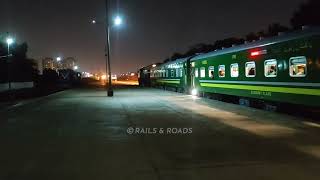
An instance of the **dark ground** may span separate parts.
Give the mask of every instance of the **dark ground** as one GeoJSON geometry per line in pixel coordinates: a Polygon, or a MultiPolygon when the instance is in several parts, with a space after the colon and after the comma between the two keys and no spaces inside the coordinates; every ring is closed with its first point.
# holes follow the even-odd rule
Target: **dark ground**
{"type": "Polygon", "coordinates": [[[306,119],[254,109],[206,99],[193,98],[187,95],[154,89],[126,88],[115,89],[115,96],[111,98],[106,96],[106,90],[99,88],[87,88],[68,90],[44,97],[20,102],[16,104],[5,106],[0,109],[0,180],[42,179],[75,179],[82,180],[129,179],[167,180],[174,179],[267,179],[288,179],[292,180],[299,179],[318,180],[320,176],[320,125],[306,119]],[[127,130],[131,127],[136,128],[192,128],[192,133],[181,134],[141,133],[128,134],[127,130]]]}

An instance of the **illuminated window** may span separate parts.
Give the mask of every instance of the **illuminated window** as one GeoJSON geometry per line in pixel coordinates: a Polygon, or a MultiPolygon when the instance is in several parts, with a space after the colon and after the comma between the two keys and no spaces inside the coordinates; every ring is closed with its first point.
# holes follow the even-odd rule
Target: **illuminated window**
{"type": "Polygon", "coordinates": [[[209,66],[208,70],[208,74],[210,78],[214,79],[214,66],[209,66]]]}
{"type": "Polygon", "coordinates": [[[171,77],[174,77],[175,76],[174,71],[175,70],[171,70],[171,77]]]}
{"type": "Polygon", "coordinates": [[[183,77],[183,69],[180,69],[180,77],[183,77]]]}
{"type": "Polygon", "coordinates": [[[176,69],[176,76],[178,77],[182,77],[182,69],[178,68],[180,69],[176,69]]]}
{"type": "Polygon", "coordinates": [[[246,77],[255,77],[256,75],[256,67],[255,62],[247,62],[245,65],[245,71],[246,77]]]}
{"type": "Polygon", "coordinates": [[[195,77],[198,77],[199,76],[198,72],[198,68],[195,68],[195,77]]]}
{"type": "Polygon", "coordinates": [[[266,60],[264,63],[264,71],[265,77],[276,77],[277,75],[277,61],[276,59],[272,59],[270,60],[266,60]]]}
{"type": "Polygon", "coordinates": [[[166,77],[165,70],[162,70],[162,77],[166,77]]]}
{"type": "Polygon", "coordinates": [[[169,72],[170,71],[166,70],[166,77],[169,77],[169,72]]]}
{"type": "Polygon", "coordinates": [[[200,70],[200,77],[203,78],[204,78],[206,74],[205,71],[205,67],[201,67],[200,70]]]}
{"type": "Polygon", "coordinates": [[[239,77],[239,68],[238,63],[233,63],[235,64],[231,64],[230,67],[230,73],[231,77],[239,77]]]}
{"type": "Polygon", "coordinates": [[[225,65],[219,65],[218,71],[219,77],[225,77],[225,65]]]}
{"type": "Polygon", "coordinates": [[[307,64],[306,57],[304,56],[300,56],[298,57],[294,57],[290,58],[289,63],[290,67],[289,72],[290,70],[290,76],[293,77],[305,77],[307,73],[307,64]]]}

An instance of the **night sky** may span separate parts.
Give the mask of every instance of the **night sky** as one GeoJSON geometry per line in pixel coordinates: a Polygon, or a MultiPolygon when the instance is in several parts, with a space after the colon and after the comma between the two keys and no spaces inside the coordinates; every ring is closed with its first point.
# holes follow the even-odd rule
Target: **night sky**
{"type": "MultiPolygon", "coordinates": [[[[234,36],[241,37],[250,32],[255,32],[266,28],[269,23],[277,22],[289,26],[289,20],[293,12],[304,0],[111,0],[112,14],[120,13],[125,19],[125,24],[121,27],[112,30],[112,72],[119,73],[130,71],[136,71],[139,67],[160,61],[170,56],[175,52],[183,52],[196,43],[212,43],[216,40],[234,36]]],[[[104,5],[104,0],[0,0],[0,33],[11,32],[19,43],[26,41],[29,45],[29,56],[38,60],[44,57],[74,57],[78,60],[81,71],[104,71],[105,67],[104,47],[105,41],[105,33],[103,25],[99,24],[94,25],[90,24],[92,18],[103,21],[105,16],[104,5]]]]}

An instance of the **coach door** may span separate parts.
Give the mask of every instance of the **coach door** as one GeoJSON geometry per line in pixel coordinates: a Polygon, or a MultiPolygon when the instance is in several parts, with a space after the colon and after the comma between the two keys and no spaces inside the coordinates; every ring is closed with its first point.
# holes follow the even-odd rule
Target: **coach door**
{"type": "Polygon", "coordinates": [[[193,89],[195,86],[195,74],[196,68],[192,67],[191,70],[190,75],[191,79],[190,86],[191,86],[190,89],[193,89]]]}

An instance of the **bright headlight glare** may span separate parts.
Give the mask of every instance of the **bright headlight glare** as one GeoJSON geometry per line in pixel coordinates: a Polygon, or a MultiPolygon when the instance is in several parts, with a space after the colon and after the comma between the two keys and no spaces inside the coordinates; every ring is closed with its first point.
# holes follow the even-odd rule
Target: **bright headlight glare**
{"type": "Polygon", "coordinates": [[[198,93],[197,89],[192,89],[191,94],[191,95],[196,96],[198,93]]]}

